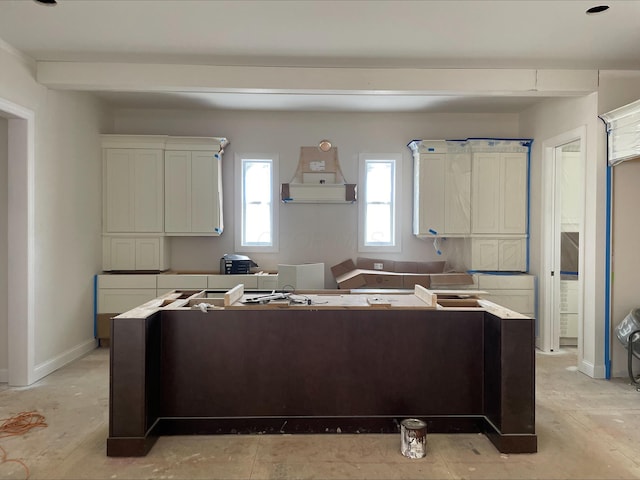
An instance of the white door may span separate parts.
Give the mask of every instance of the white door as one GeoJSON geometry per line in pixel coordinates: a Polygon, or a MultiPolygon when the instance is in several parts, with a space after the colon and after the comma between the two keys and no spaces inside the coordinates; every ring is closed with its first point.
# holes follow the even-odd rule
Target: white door
{"type": "Polygon", "coordinates": [[[584,257],[582,248],[584,223],[584,160],[583,141],[580,136],[565,135],[556,138],[551,147],[547,146],[545,154],[546,169],[545,182],[549,184],[545,194],[545,211],[544,273],[541,277],[541,304],[539,310],[543,316],[539,326],[538,346],[546,351],[557,351],[563,346],[578,346],[579,362],[582,358],[582,328],[583,280],[580,272],[583,271],[584,257]]]}

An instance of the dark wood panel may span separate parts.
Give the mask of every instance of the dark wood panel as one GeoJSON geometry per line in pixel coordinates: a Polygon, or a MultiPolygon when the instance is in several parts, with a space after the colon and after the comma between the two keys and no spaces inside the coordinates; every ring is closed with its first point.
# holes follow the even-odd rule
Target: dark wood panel
{"type": "Polygon", "coordinates": [[[206,315],[198,310],[163,310],[143,319],[116,319],[112,324],[110,388],[110,420],[107,454],[111,456],[145,456],[159,434],[256,433],[299,433],[335,431],[354,432],[396,432],[399,420],[414,416],[426,420],[430,432],[460,432],[483,431],[500,451],[510,453],[535,452],[538,446],[535,431],[535,402],[534,323],[532,319],[504,319],[483,311],[399,310],[373,308],[369,310],[305,310],[283,309],[209,311],[206,315]]]}
{"type": "Polygon", "coordinates": [[[482,388],[482,348],[483,312],[402,311],[391,318],[388,311],[311,311],[277,310],[249,311],[228,311],[205,315],[197,311],[166,311],[163,315],[162,342],[162,417],[197,416],[337,416],[482,414],[483,405],[482,388]]]}

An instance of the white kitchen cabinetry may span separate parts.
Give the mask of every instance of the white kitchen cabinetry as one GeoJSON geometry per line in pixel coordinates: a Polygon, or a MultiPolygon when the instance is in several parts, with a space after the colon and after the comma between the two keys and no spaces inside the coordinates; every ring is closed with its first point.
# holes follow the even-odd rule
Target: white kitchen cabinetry
{"type": "Polygon", "coordinates": [[[183,290],[192,291],[197,290],[199,291],[207,289],[207,275],[191,274],[162,274],[157,276],[157,295],[159,296],[174,290],[183,290]]]}
{"type": "Polygon", "coordinates": [[[169,235],[219,235],[223,232],[221,166],[222,149],[228,142],[223,138],[169,137],[165,149],[165,191],[165,232],[169,235]]]}
{"type": "Polygon", "coordinates": [[[108,136],[103,141],[104,217],[103,225],[105,233],[117,233],[150,232],[159,233],[163,232],[164,209],[163,189],[164,185],[163,152],[157,139],[146,137],[134,140],[125,136],[108,136]],[[128,148],[113,148],[117,144],[126,145],[128,148]],[[152,145],[159,148],[144,148],[152,145]]]}
{"type": "Polygon", "coordinates": [[[258,276],[253,274],[234,274],[228,275],[223,274],[219,275],[208,275],[208,289],[229,289],[234,287],[239,284],[243,284],[245,290],[254,289],[254,290],[258,288],[258,276]]]}
{"type": "Polygon", "coordinates": [[[115,314],[123,313],[157,297],[156,288],[156,275],[137,274],[133,275],[129,274],[117,275],[108,274],[110,275],[98,275],[98,280],[97,284],[98,294],[97,313],[100,314],[106,313],[115,314]]]}
{"type": "Polygon", "coordinates": [[[576,345],[576,340],[578,336],[578,289],[579,283],[577,278],[572,280],[560,280],[560,341],[562,345],[576,345]]]}
{"type": "Polygon", "coordinates": [[[436,236],[453,237],[468,236],[470,232],[470,193],[471,171],[471,152],[460,152],[448,146],[446,141],[417,141],[410,144],[414,157],[414,234],[420,236],[436,236]]]}
{"type": "Polygon", "coordinates": [[[483,297],[495,303],[527,316],[535,318],[535,276],[526,274],[505,275],[477,274],[478,289],[487,292],[483,297]]]}
{"type": "Polygon", "coordinates": [[[159,236],[144,236],[108,235],[103,237],[103,270],[108,271],[123,271],[136,270],[159,271],[165,270],[169,268],[169,254],[168,241],[165,237],[159,236]]]}
{"type": "Polygon", "coordinates": [[[526,239],[522,238],[507,239],[485,238],[472,238],[471,270],[488,271],[526,271],[526,239]]]}
{"type": "Polygon", "coordinates": [[[516,153],[481,152],[473,154],[472,165],[472,234],[527,234],[527,153],[516,152],[516,153]]]}

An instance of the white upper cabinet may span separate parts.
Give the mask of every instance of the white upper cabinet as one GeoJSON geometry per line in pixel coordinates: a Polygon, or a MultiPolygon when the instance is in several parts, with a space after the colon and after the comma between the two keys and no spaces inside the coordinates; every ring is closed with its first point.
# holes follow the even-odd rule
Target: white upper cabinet
{"type": "Polygon", "coordinates": [[[111,233],[136,232],[163,232],[163,166],[161,150],[133,149],[106,149],[105,154],[105,188],[106,220],[105,231],[111,233]]]}
{"type": "Polygon", "coordinates": [[[450,152],[446,141],[423,141],[410,144],[414,152],[414,234],[421,236],[468,236],[470,232],[470,195],[471,157],[470,153],[450,152]]]}
{"type": "Polygon", "coordinates": [[[472,234],[527,234],[527,153],[518,152],[512,153],[473,153],[472,166],[472,234]]]}
{"type": "Polygon", "coordinates": [[[165,232],[169,235],[220,235],[223,229],[222,214],[221,162],[221,156],[218,150],[204,151],[175,150],[166,150],[165,155],[165,232]]]}
{"type": "Polygon", "coordinates": [[[141,137],[134,139],[124,136],[114,136],[108,135],[103,137],[103,192],[104,197],[103,228],[105,233],[163,233],[164,208],[163,153],[161,147],[162,142],[154,137],[141,137]]]}
{"type": "Polygon", "coordinates": [[[473,153],[473,159],[472,176],[473,180],[471,207],[472,214],[471,227],[472,233],[489,234],[527,234],[527,153],[491,153],[473,153]]]}

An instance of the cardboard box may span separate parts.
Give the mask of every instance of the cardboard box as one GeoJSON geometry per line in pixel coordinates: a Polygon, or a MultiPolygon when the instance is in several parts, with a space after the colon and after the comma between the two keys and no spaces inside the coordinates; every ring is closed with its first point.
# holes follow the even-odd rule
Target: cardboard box
{"type": "Polygon", "coordinates": [[[403,288],[403,279],[401,274],[390,272],[379,272],[372,270],[355,269],[336,277],[336,281],[340,289],[373,288],[403,288]]]}
{"type": "Polygon", "coordinates": [[[414,289],[416,285],[420,285],[426,288],[430,288],[431,284],[431,276],[428,274],[403,274],[403,288],[410,289],[414,289]]]}
{"type": "Polygon", "coordinates": [[[417,273],[421,274],[444,273],[445,261],[422,262],[400,261],[394,261],[382,259],[359,257],[356,260],[356,268],[401,273],[417,273]]]}
{"type": "Polygon", "coordinates": [[[381,259],[373,259],[361,257],[356,258],[356,268],[366,270],[370,270],[392,272],[396,272],[395,266],[395,262],[393,261],[381,259]]]}
{"type": "Polygon", "coordinates": [[[466,273],[442,273],[444,262],[397,262],[379,259],[359,258],[356,265],[352,260],[347,260],[331,268],[339,288],[344,289],[373,288],[397,288],[414,289],[416,284],[429,288],[443,288],[451,286],[473,285],[473,276],[466,273]],[[394,270],[384,271],[376,268],[381,266],[394,270]],[[362,267],[376,267],[372,269],[362,267]]]}
{"type": "Polygon", "coordinates": [[[333,273],[334,278],[338,278],[340,276],[350,272],[357,268],[354,262],[350,258],[341,263],[331,267],[332,275],[333,273]]]}

